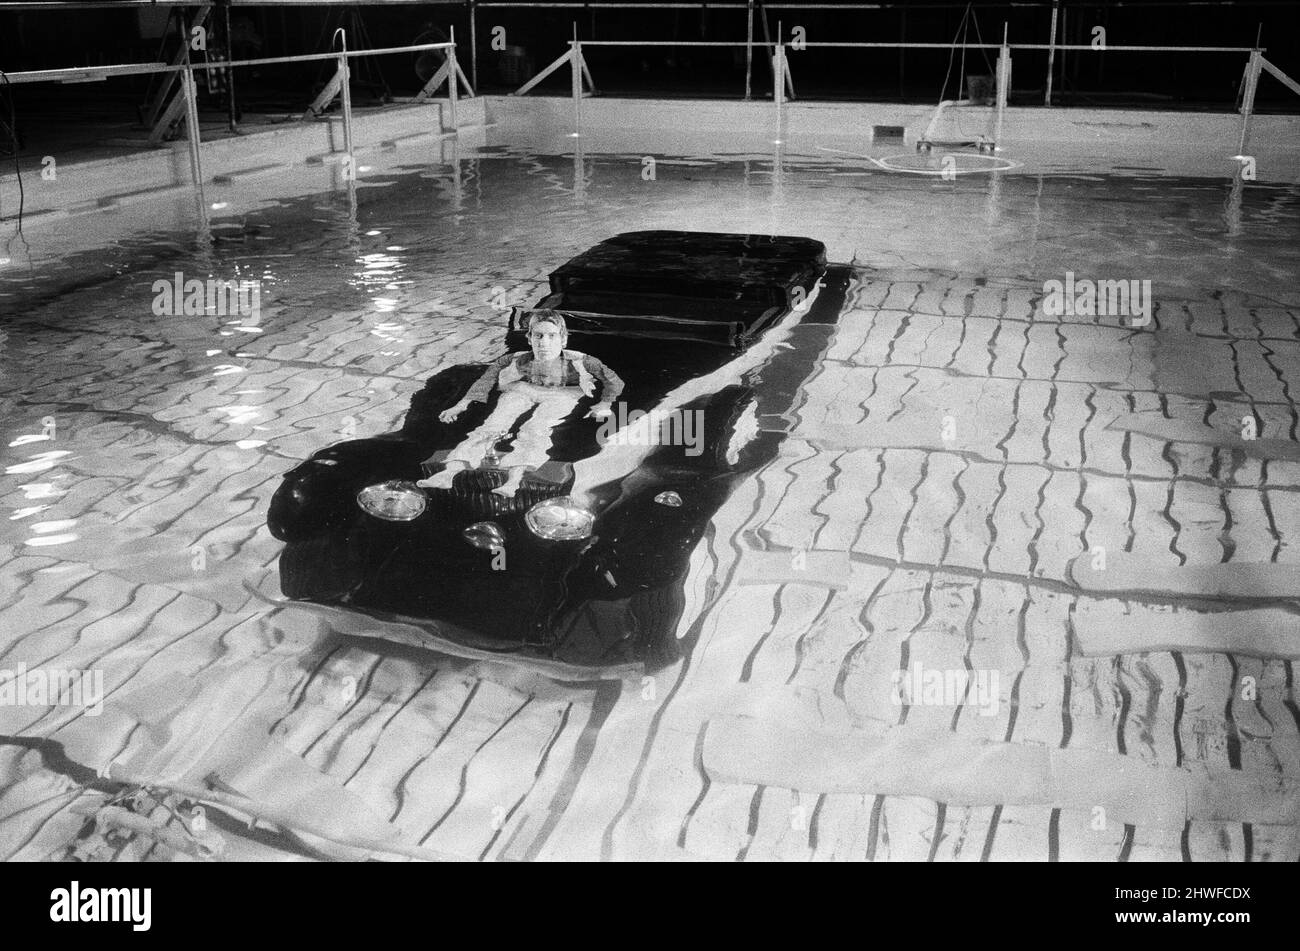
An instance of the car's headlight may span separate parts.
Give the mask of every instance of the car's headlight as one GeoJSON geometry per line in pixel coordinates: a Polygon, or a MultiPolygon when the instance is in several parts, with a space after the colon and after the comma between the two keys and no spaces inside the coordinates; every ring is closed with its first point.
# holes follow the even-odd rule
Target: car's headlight
{"type": "Polygon", "coordinates": [[[357,495],[358,505],[367,513],[378,518],[390,521],[410,521],[422,514],[427,506],[427,496],[414,482],[402,480],[393,480],[365,487],[357,495]]]}
{"type": "Polygon", "coordinates": [[[493,522],[488,521],[475,523],[463,529],[461,533],[462,537],[467,543],[476,548],[493,551],[503,549],[505,544],[505,536],[500,526],[493,522]]]}
{"type": "Polygon", "coordinates": [[[525,522],[530,531],[539,537],[550,540],[579,540],[591,536],[595,515],[569,496],[562,496],[541,501],[531,507],[525,515],[525,522]]]}

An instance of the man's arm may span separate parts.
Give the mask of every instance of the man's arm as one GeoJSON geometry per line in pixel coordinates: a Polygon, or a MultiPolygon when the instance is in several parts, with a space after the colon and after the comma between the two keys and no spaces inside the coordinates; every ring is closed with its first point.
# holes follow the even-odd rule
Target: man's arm
{"type": "Polygon", "coordinates": [[[598,359],[589,355],[584,355],[583,360],[585,369],[602,383],[599,399],[600,404],[610,405],[618,398],[624,387],[624,383],[616,373],[598,359]]]}
{"type": "Polygon", "coordinates": [[[460,402],[467,405],[472,402],[486,402],[498,382],[500,373],[517,354],[508,353],[494,361],[471,386],[460,402]]]}

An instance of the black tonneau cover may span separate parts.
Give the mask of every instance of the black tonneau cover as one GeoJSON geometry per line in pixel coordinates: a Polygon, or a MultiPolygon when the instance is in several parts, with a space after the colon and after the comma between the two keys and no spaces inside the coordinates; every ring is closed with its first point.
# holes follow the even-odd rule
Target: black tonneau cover
{"type": "Polygon", "coordinates": [[[550,273],[551,294],[539,305],[577,314],[661,318],[671,321],[712,322],[736,325],[742,337],[758,333],[770,320],[791,306],[796,287],[806,295],[826,264],[825,246],[819,241],[796,237],[654,230],[624,233],[603,241],[550,273]]]}

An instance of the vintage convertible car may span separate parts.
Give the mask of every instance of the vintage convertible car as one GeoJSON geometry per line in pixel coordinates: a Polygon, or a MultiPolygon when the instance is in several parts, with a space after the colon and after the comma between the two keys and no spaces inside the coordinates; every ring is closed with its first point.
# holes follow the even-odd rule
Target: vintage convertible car
{"type": "MultiPolygon", "coordinates": [[[[495,402],[474,405],[449,425],[438,420],[485,370],[487,363],[460,365],[439,372],[415,395],[400,432],[329,445],[288,473],[270,503],[268,522],[273,535],[287,543],[280,560],[281,588],[287,598],[330,604],[419,625],[430,637],[494,651],[512,651],[585,666],[643,664],[651,670],[672,662],[694,637],[679,630],[689,557],[738,479],[775,457],[797,389],[829,341],[848,283],[848,268],[827,265],[824,245],[808,238],[666,231],[618,234],[571,260],[550,274],[550,292],[537,306],[565,314],[570,334],[567,347],[594,355],[616,371],[626,383],[609,424],[585,417],[594,400],[585,397],[554,433],[549,461],[528,477],[514,499],[490,492],[506,480],[491,452],[478,467],[461,471],[447,490],[416,486],[440,456],[486,419],[495,402]]],[[[520,309],[511,312],[506,349],[526,349],[520,309]]]]}

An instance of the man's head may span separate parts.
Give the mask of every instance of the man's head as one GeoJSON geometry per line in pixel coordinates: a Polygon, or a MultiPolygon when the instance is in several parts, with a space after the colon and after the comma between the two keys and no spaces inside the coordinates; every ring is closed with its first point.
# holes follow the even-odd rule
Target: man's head
{"type": "Polygon", "coordinates": [[[535,310],[529,316],[526,329],[528,338],[534,357],[540,360],[552,360],[560,356],[568,338],[567,326],[562,315],[550,310],[535,310]]]}

